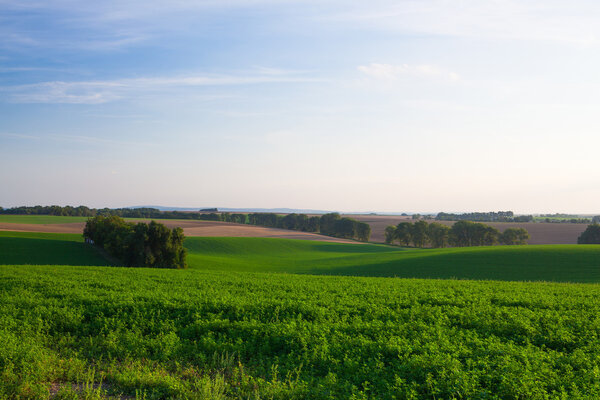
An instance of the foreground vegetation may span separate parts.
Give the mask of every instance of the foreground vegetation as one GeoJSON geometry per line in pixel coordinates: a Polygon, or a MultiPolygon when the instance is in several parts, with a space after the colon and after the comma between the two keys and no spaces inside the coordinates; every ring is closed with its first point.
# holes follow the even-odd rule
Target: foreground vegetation
{"type": "Polygon", "coordinates": [[[349,244],[262,238],[187,238],[189,270],[114,267],[96,247],[83,243],[81,235],[0,232],[0,399],[98,399],[107,398],[172,399],[497,399],[597,398],[600,394],[600,284],[534,283],[466,280],[428,280],[349,276],[317,276],[313,274],[600,282],[600,246],[515,246],[439,249],[405,249],[383,245],[349,244]]]}
{"type": "Polygon", "coordinates": [[[600,347],[600,285],[385,279],[381,278],[327,277],[190,270],[165,270],[100,267],[42,266],[1,266],[0,275],[0,398],[48,398],[51,392],[70,399],[76,391],[108,396],[124,395],[150,399],[185,398],[317,399],[362,398],[592,398],[600,395],[599,367],[600,347]]]}

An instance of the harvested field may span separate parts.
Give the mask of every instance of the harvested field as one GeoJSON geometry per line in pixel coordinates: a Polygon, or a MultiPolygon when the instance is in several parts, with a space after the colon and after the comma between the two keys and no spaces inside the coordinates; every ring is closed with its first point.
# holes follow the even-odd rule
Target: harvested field
{"type": "MultiPolygon", "coordinates": [[[[579,236],[586,228],[588,224],[558,223],[535,223],[533,222],[525,223],[483,222],[492,226],[503,232],[506,228],[519,227],[525,228],[530,233],[531,237],[528,244],[576,244],[579,236]]],[[[412,222],[411,217],[401,216],[361,215],[347,215],[347,216],[363,222],[369,223],[372,230],[371,241],[376,242],[384,242],[384,230],[389,225],[396,225],[401,222],[412,222]]],[[[452,225],[455,221],[434,221],[447,225],[452,225]]]]}
{"type": "MultiPolygon", "coordinates": [[[[195,237],[254,237],[277,238],[297,239],[323,241],[332,242],[347,242],[356,243],[355,241],[345,240],[312,233],[264,227],[223,222],[187,220],[160,220],[161,223],[170,228],[179,227],[183,228],[186,236],[195,237]]],[[[56,224],[30,224],[0,223],[0,231],[42,232],[51,233],[82,233],[85,223],[81,222],[76,223],[56,224]]],[[[127,220],[130,221],[150,221],[149,220],[141,220],[127,220]]]]}

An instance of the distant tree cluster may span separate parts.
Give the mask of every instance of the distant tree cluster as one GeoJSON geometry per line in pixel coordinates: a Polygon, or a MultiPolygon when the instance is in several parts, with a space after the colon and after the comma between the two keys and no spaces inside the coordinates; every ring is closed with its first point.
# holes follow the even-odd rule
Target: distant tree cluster
{"type": "Polygon", "coordinates": [[[185,257],[186,251],[183,246],[184,234],[181,228],[168,229],[165,225],[152,221],[148,224],[144,223],[135,224],[126,222],[118,216],[104,216],[100,215],[89,219],[85,226],[83,235],[86,241],[101,247],[108,253],[119,260],[125,265],[131,267],[180,268],[186,268],[185,257]]]}
{"type": "Polygon", "coordinates": [[[354,219],[345,217],[341,217],[339,213],[330,213],[320,216],[320,232],[326,235],[350,239],[354,239],[365,242],[369,240],[371,233],[371,229],[369,223],[360,222],[354,219]]]}
{"type": "Polygon", "coordinates": [[[587,227],[585,231],[579,236],[577,243],[580,244],[600,244],[600,224],[594,223],[587,227]]]}
{"type": "Polygon", "coordinates": [[[515,216],[512,211],[499,211],[497,212],[478,212],[458,214],[441,212],[437,214],[435,220],[450,221],[460,221],[464,220],[480,222],[529,222],[533,221],[533,215],[525,215],[515,216]]]}
{"type": "Polygon", "coordinates": [[[584,224],[588,224],[593,221],[593,219],[585,218],[576,218],[560,219],[545,217],[542,221],[546,223],[565,223],[584,224]]]}
{"type": "Polygon", "coordinates": [[[502,234],[496,228],[480,223],[469,221],[458,221],[450,227],[436,222],[429,223],[421,220],[414,223],[408,222],[402,222],[395,226],[388,226],[385,230],[385,242],[392,245],[397,241],[403,246],[426,247],[442,248],[450,245],[456,247],[479,246],[488,246],[500,243],[507,245],[519,245],[526,244],[530,236],[524,228],[508,228],[502,234]]]}
{"type": "Polygon", "coordinates": [[[271,213],[254,213],[248,215],[248,223],[252,225],[257,225],[261,226],[320,233],[325,235],[362,241],[368,241],[371,234],[371,229],[369,224],[350,218],[343,217],[338,213],[330,213],[320,216],[308,216],[304,214],[293,214],[282,215],[271,213]]]}
{"type": "Polygon", "coordinates": [[[86,217],[95,216],[98,212],[98,210],[89,208],[85,206],[77,206],[79,207],[67,206],[63,207],[55,205],[49,206],[42,206],[38,205],[33,207],[23,206],[4,209],[0,208],[0,214],[17,215],[43,215],[66,216],[82,216],[86,217]]]}

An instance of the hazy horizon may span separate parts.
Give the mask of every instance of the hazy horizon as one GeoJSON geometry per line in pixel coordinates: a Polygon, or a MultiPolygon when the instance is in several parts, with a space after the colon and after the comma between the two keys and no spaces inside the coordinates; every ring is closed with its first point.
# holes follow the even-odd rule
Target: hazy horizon
{"type": "Polygon", "coordinates": [[[502,1],[496,2],[424,0],[358,2],[301,0],[279,2],[270,0],[77,2],[72,0],[36,1],[0,0],[0,207],[50,204],[98,207],[124,207],[137,204],[160,204],[172,207],[212,204],[225,208],[284,208],[373,212],[461,212],[511,210],[519,214],[540,213],[600,214],[600,171],[598,167],[600,91],[600,3],[589,1],[502,1]]]}

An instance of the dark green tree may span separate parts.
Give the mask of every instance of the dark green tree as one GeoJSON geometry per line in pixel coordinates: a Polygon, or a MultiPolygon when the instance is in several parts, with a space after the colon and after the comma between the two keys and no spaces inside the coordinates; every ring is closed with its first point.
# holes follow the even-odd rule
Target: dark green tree
{"type": "Polygon", "coordinates": [[[388,244],[393,244],[396,238],[396,227],[392,225],[385,227],[385,243],[388,244]]]}
{"type": "Polygon", "coordinates": [[[412,241],[415,247],[419,247],[420,248],[425,247],[428,242],[428,223],[423,220],[419,220],[412,225],[411,233],[412,241]]]}
{"type": "Polygon", "coordinates": [[[577,241],[578,244],[600,244],[600,224],[590,224],[586,229],[579,237],[577,241]]]}
{"type": "Polygon", "coordinates": [[[320,233],[327,235],[334,236],[336,232],[336,222],[341,219],[340,213],[329,213],[321,216],[320,219],[320,233]]]}
{"type": "Polygon", "coordinates": [[[525,245],[530,236],[527,230],[523,228],[506,228],[502,234],[500,234],[499,239],[500,243],[506,245],[525,245]]]}
{"type": "Polygon", "coordinates": [[[343,238],[351,239],[357,237],[357,221],[350,218],[345,217],[335,221],[334,232],[334,236],[338,237],[343,238]]]}
{"type": "Polygon", "coordinates": [[[368,242],[370,238],[371,232],[371,228],[369,224],[367,223],[361,222],[357,222],[356,225],[356,236],[357,240],[365,242],[368,242]]]}
{"type": "Polygon", "coordinates": [[[449,245],[449,237],[450,227],[436,222],[431,222],[427,228],[427,235],[432,247],[437,248],[443,248],[449,245]]]}
{"type": "Polygon", "coordinates": [[[405,246],[409,246],[412,241],[412,223],[406,222],[401,222],[396,227],[396,238],[401,244],[405,246]]]}

